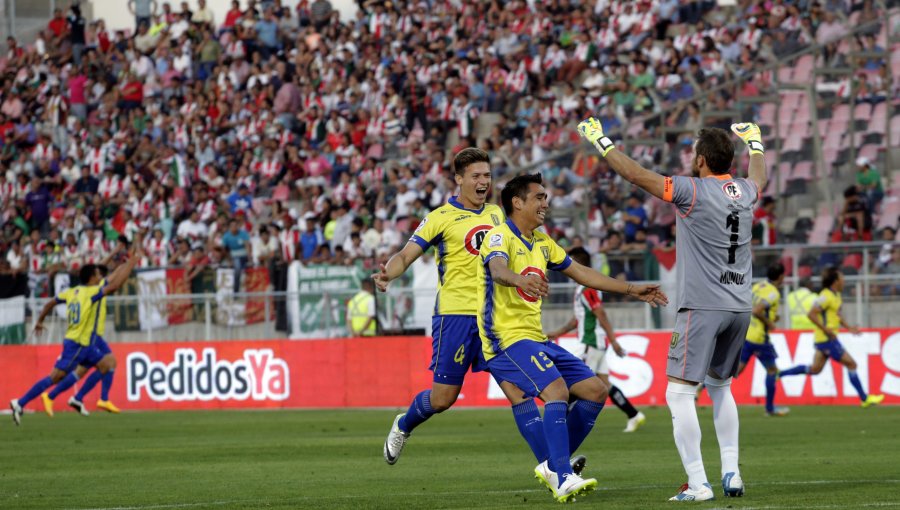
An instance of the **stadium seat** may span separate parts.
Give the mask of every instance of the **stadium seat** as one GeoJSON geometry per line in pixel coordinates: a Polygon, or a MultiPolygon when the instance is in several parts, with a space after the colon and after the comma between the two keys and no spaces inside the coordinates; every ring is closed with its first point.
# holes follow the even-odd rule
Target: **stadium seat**
{"type": "Polygon", "coordinates": [[[809,181],[813,179],[813,166],[811,161],[802,161],[794,167],[793,173],[791,178],[799,180],[809,181]]]}
{"type": "Polygon", "coordinates": [[[886,133],[887,119],[887,102],[882,102],[875,106],[872,113],[871,120],[869,124],[868,133],[872,133],[884,135],[886,133]]]}

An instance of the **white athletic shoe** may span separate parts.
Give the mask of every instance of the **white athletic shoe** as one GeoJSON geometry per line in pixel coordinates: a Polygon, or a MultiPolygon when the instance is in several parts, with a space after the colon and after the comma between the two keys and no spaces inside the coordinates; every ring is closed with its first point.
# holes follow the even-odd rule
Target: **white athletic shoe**
{"type": "Polygon", "coordinates": [[[89,416],[89,412],[81,401],[77,400],[73,395],[68,401],[68,405],[74,409],[79,412],[80,415],[85,416],[89,416]]]}
{"type": "Polygon", "coordinates": [[[23,412],[22,408],[19,404],[18,399],[14,399],[10,401],[10,406],[12,413],[12,418],[15,424],[18,426],[20,425],[23,412]]]}
{"type": "Polygon", "coordinates": [[[642,412],[638,412],[638,414],[628,420],[627,425],[623,432],[628,433],[634,432],[643,425],[646,421],[646,416],[642,412]]]}
{"type": "Polygon", "coordinates": [[[729,472],[723,475],[722,481],[722,485],[725,497],[741,497],[744,493],[744,485],[741,477],[739,473],[729,472]]]}
{"type": "Polygon", "coordinates": [[[391,429],[384,444],[384,457],[389,466],[396,463],[409,437],[409,434],[399,429],[398,425],[399,421],[405,414],[400,414],[396,416],[391,429]]]}
{"type": "MultiPolygon", "coordinates": [[[[561,503],[567,503],[574,500],[576,496],[584,495],[595,490],[598,484],[597,480],[593,478],[584,479],[572,472],[571,474],[564,475],[564,481],[555,489],[554,494],[556,500],[561,503]]],[[[555,482],[557,478],[555,474],[552,478],[555,482]]]]}
{"type": "Polygon", "coordinates": [[[688,484],[684,484],[681,488],[679,493],[668,500],[671,501],[707,501],[716,499],[709,483],[704,483],[699,490],[695,490],[691,489],[688,484]]]}
{"type": "MultiPolygon", "coordinates": [[[[553,493],[553,487],[559,484],[557,481],[553,481],[556,475],[549,467],[548,461],[544,461],[535,467],[534,473],[536,479],[549,490],[553,493]]],[[[570,465],[573,471],[573,473],[580,476],[586,464],[586,457],[583,455],[578,455],[570,459],[570,465]]]]}

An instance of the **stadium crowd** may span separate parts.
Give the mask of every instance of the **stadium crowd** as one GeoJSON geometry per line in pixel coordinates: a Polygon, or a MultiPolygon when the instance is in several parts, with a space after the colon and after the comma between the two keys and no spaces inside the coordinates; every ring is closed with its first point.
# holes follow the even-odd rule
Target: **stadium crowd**
{"type": "MultiPolygon", "coordinates": [[[[102,19],[86,22],[77,4],[55,14],[33,44],[22,45],[10,37],[0,65],[0,199],[6,271],[45,274],[103,260],[120,242],[141,234],[147,255],[140,266],[242,266],[299,260],[343,265],[363,258],[370,266],[398,248],[425,214],[455,193],[448,160],[462,146],[477,145],[493,154],[495,178],[577,144],[573,123],[595,111],[607,131],[637,136],[664,126],[700,127],[700,109],[695,98],[723,108],[733,97],[724,91],[706,98],[703,91],[815,42],[826,43],[848,30],[842,14],[859,10],[866,19],[879,16],[871,1],[743,0],[727,11],[712,1],[664,0],[575,2],[480,1],[362,2],[356,18],[341,20],[327,0],[302,1],[292,10],[280,2],[234,1],[220,25],[202,0],[195,9],[162,3],[160,13],[146,10],[156,2],[134,1],[135,31],[107,31],[102,19]],[[664,119],[645,115],[675,106],[664,119]]],[[[601,238],[603,252],[644,251],[648,242],[670,244],[674,213],[671,207],[635,194],[599,158],[577,152],[540,165],[558,208],[591,204],[590,235],[601,238]]],[[[642,148],[633,155],[649,166],[677,174],[689,171],[690,135],[671,137],[678,161],[662,161],[658,149],[642,148]]],[[[571,245],[581,242],[563,223],[550,231],[571,245]]],[[[747,84],[740,93],[753,96],[763,84],[747,84]]]]}

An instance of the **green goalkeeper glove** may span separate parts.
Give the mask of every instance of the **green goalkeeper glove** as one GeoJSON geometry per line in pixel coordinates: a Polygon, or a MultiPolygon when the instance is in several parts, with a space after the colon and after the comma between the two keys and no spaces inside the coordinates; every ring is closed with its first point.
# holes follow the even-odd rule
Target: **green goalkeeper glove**
{"type": "Polygon", "coordinates": [[[604,135],[602,125],[597,119],[591,117],[578,124],[577,129],[581,137],[593,144],[604,158],[615,146],[612,141],[604,135]]]}
{"type": "Polygon", "coordinates": [[[753,123],[737,123],[731,125],[731,130],[747,144],[750,154],[764,154],[764,148],[761,139],[761,133],[759,127],[753,123]]]}

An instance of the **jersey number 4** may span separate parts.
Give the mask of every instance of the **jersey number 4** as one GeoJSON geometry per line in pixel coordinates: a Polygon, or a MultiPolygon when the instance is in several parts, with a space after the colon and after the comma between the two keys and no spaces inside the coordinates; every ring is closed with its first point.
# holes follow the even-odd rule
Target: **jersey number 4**
{"type": "Polygon", "coordinates": [[[728,264],[734,264],[736,261],[736,252],[738,247],[739,233],[739,225],[740,219],[737,212],[732,212],[726,219],[726,230],[730,230],[731,233],[730,238],[730,245],[728,248],[728,264]]]}

